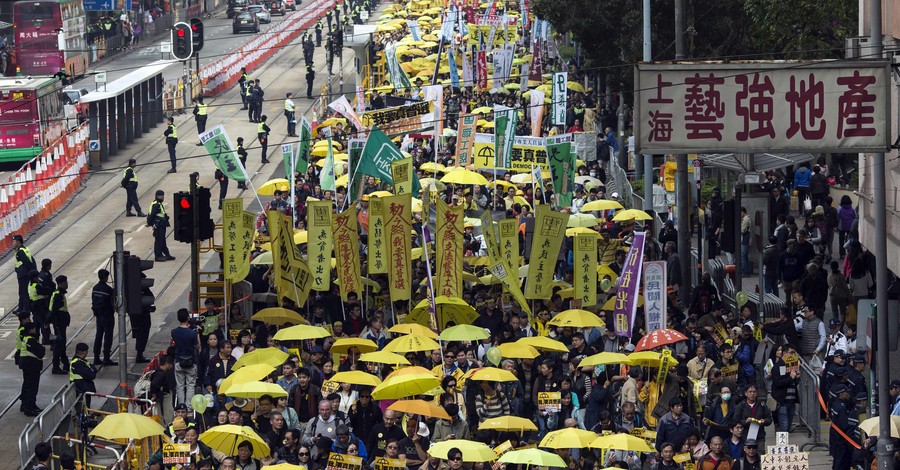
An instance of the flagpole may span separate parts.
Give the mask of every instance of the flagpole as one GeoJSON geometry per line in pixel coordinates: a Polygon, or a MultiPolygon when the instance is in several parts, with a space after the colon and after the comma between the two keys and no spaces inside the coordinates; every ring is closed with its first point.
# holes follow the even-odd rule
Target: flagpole
{"type": "MultiPolygon", "coordinates": [[[[425,235],[425,230],[426,224],[423,224],[421,229],[423,245],[423,254],[425,259],[428,284],[429,308],[429,324],[433,319],[435,327],[440,326],[437,324],[436,311],[436,306],[435,302],[434,291],[430,261],[427,250],[428,246],[428,242],[425,235]]],[[[439,337],[438,341],[442,359],[443,361],[443,351],[442,342],[439,337]]]]}
{"type": "MultiPolygon", "coordinates": [[[[290,178],[290,197],[291,203],[292,225],[293,228],[296,228],[296,210],[295,191],[296,171],[295,162],[292,154],[290,169],[291,173],[290,178]]],[[[291,152],[293,155],[293,146],[291,152]]]]}

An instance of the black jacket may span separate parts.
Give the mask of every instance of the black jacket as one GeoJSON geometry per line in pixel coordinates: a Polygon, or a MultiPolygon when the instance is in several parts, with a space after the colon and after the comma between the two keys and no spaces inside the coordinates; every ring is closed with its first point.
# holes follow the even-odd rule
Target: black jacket
{"type": "Polygon", "coordinates": [[[95,316],[100,316],[115,315],[115,306],[114,302],[115,298],[114,288],[105,282],[100,281],[93,287],[91,296],[92,306],[92,310],[95,316]]]}
{"type": "Polygon", "coordinates": [[[96,393],[96,388],[94,382],[97,371],[95,367],[89,362],[76,356],[72,360],[70,363],[70,369],[71,373],[80,376],[81,379],[73,381],[78,394],[82,394],[86,392],[96,393]]]}

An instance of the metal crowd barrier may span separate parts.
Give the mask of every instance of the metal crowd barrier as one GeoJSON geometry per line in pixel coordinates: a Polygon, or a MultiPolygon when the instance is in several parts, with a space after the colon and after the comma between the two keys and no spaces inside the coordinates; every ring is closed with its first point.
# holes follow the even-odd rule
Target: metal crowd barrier
{"type": "Polygon", "coordinates": [[[74,387],[70,384],[62,388],[53,396],[49,405],[31,422],[23,429],[18,438],[18,446],[21,468],[30,467],[33,459],[33,449],[37,443],[47,440],[56,433],[59,425],[70,415],[78,400],[74,387]]]}
{"type": "MultiPolygon", "coordinates": [[[[53,449],[52,460],[58,460],[62,453],[59,449],[70,448],[75,456],[76,465],[83,469],[91,469],[112,470],[129,468],[128,463],[124,458],[126,454],[117,450],[113,447],[63,436],[52,436],[49,440],[53,449]],[[112,463],[98,462],[88,462],[84,446],[88,446],[91,450],[92,455],[98,451],[109,452],[115,457],[112,463]]],[[[133,446],[130,441],[128,447],[133,446]]],[[[102,458],[98,458],[97,460],[102,460],[102,458]]]]}
{"type": "Polygon", "coordinates": [[[808,435],[812,440],[800,446],[801,451],[819,447],[828,448],[828,445],[822,441],[821,432],[821,409],[818,401],[819,377],[813,369],[807,364],[805,360],[801,359],[800,364],[801,379],[798,389],[798,395],[799,401],[797,409],[801,425],[808,430],[808,435]]]}

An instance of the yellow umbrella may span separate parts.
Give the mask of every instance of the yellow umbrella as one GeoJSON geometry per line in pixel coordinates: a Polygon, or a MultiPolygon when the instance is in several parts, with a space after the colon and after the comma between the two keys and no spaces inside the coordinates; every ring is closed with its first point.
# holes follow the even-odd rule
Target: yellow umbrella
{"type": "MultiPolygon", "coordinates": [[[[614,296],[607,300],[601,308],[601,310],[606,311],[611,311],[615,309],[616,296],[614,296]]],[[[643,306],[644,300],[642,295],[638,295],[638,307],[643,306]]]]}
{"type": "MultiPolygon", "coordinates": [[[[435,301],[439,325],[445,325],[449,320],[457,324],[470,324],[478,318],[477,312],[463,300],[459,298],[453,298],[445,296],[436,296],[435,301]]],[[[428,299],[424,299],[417,304],[415,308],[411,311],[406,321],[410,323],[418,323],[422,325],[430,325],[428,299]]]]}
{"type": "Polygon", "coordinates": [[[479,425],[478,430],[491,430],[515,432],[534,431],[538,430],[537,426],[532,421],[528,419],[516,416],[510,416],[508,415],[487,419],[479,425]]]}
{"type": "Polygon", "coordinates": [[[445,168],[445,166],[439,163],[433,162],[423,162],[419,168],[423,171],[434,172],[439,171],[443,171],[445,168]]]}
{"type": "Polygon", "coordinates": [[[496,180],[489,183],[488,187],[492,188],[496,188],[498,185],[505,193],[510,188],[517,189],[516,185],[512,183],[502,180],[496,180]]]}
{"type": "MultiPolygon", "coordinates": [[[[314,149],[324,147],[327,149],[328,145],[328,140],[317,140],[313,146],[314,149]]],[[[331,141],[332,149],[336,152],[341,151],[343,147],[339,142],[335,141],[331,141]]]]}
{"type": "Polygon", "coordinates": [[[307,324],[308,322],[298,313],[288,309],[280,307],[272,307],[261,310],[251,317],[251,320],[265,322],[263,323],[280,326],[286,324],[296,325],[297,324],[307,324]]]}
{"type": "Polygon", "coordinates": [[[442,191],[446,189],[446,185],[438,179],[432,178],[421,178],[420,183],[421,187],[426,190],[437,191],[442,191]]]}
{"type": "Polygon", "coordinates": [[[550,467],[567,468],[567,464],[558,454],[545,451],[535,448],[530,448],[526,449],[514,450],[505,453],[497,462],[524,465],[528,468],[529,466],[538,467],[550,467]]]}
{"type": "Polygon", "coordinates": [[[416,69],[412,63],[408,62],[405,62],[401,64],[401,68],[404,72],[411,73],[415,71],[416,71],[416,69]]]}
{"type": "Polygon", "coordinates": [[[580,362],[579,367],[588,367],[613,364],[621,364],[632,365],[632,360],[627,355],[613,352],[602,352],[585,358],[580,362]]]}
{"type": "Polygon", "coordinates": [[[581,213],[570,214],[567,225],[568,228],[580,228],[593,227],[598,225],[598,219],[591,214],[581,213]]]}
{"type": "Polygon", "coordinates": [[[582,212],[603,211],[610,210],[622,210],[623,206],[618,202],[613,200],[601,199],[596,200],[588,202],[583,205],[580,210],[582,212]]]}
{"type": "MultiPolygon", "coordinates": [[[[530,171],[525,173],[521,173],[511,176],[510,181],[517,184],[537,184],[539,185],[543,182],[539,181],[535,181],[533,174],[530,171]]],[[[550,179],[550,176],[549,172],[542,171],[541,175],[542,179],[550,179]]]]}
{"type": "Polygon", "coordinates": [[[535,336],[531,337],[527,337],[517,340],[516,343],[525,344],[533,347],[539,350],[561,352],[568,352],[569,350],[563,343],[544,336],[535,336]]]}
{"type": "Polygon", "coordinates": [[[368,194],[371,197],[376,197],[381,198],[393,196],[393,193],[389,191],[381,190],[379,191],[375,191],[368,194]]]}
{"type": "Polygon", "coordinates": [[[576,82],[569,81],[568,83],[567,81],[567,89],[571,91],[578,92],[584,92],[584,89],[582,85],[576,82]]]}
{"type": "Polygon", "coordinates": [[[566,428],[559,430],[547,433],[541,441],[538,447],[546,447],[555,449],[572,448],[583,448],[598,437],[596,433],[576,428],[566,428]]]}
{"type": "Polygon", "coordinates": [[[492,107],[484,106],[480,107],[478,107],[472,110],[470,114],[478,114],[493,113],[494,111],[492,107]]]}
{"type": "Polygon", "coordinates": [[[275,334],[274,339],[279,341],[302,340],[324,338],[332,335],[322,327],[305,325],[297,325],[280,330],[275,334]]]}
{"type": "Polygon", "coordinates": [[[239,383],[230,386],[224,395],[237,398],[259,398],[265,395],[269,395],[273,397],[286,397],[287,393],[282,387],[274,383],[263,382],[259,381],[253,381],[249,382],[239,383]]]}
{"type": "Polygon", "coordinates": [[[379,378],[369,373],[357,370],[358,371],[348,371],[336,373],[329,381],[340,383],[346,383],[350,384],[375,387],[381,384],[382,382],[379,378]]]}
{"type": "Polygon", "coordinates": [[[125,439],[133,439],[138,440],[153,436],[165,436],[165,430],[157,421],[145,416],[133,413],[120,413],[105,416],[95,428],[90,431],[89,435],[108,440],[125,439]]]}
{"type": "Polygon", "coordinates": [[[372,395],[374,400],[395,399],[400,399],[424,393],[436,387],[440,387],[440,380],[433,375],[415,374],[409,374],[405,375],[400,375],[387,378],[373,390],[372,395]]]}
{"type": "Polygon", "coordinates": [[[257,363],[244,366],[235,371],[221,382],[218,389],[218,394],[223,394],[234,384],[260,380],[272,373],[275,369],[275,366],[263,363],[257,363]]]}
{"type": "Polygon", "coordinates": [[[438,334],[427,327],[416,323],[401,323],[393,326],[387,331],[400,334],[424,336],[435,340],[439,338],[438,334]]]}
{"type": "Polygon", "coordinates": [[[485,444],[468,440],[456,439],[452,439],[435,443],[431,445],[427,452],[431,456],[443,459],[447,459],[449,451],[454,447],[459,449],[462,454],[462,460],[465,462],[488,462],[496,459],[497,457],[493,450],[485,444]]]}
{"type": "Polygon", "coordinates": [[[557,291],[557,295],[558,293],[560,295],[562,299],[569,299],[574,298],[574,288],[564,288],[566,289],[561,289],[557,291]]]}
{"type": "Polygon", "coordinates": [[[567,228],[565,237],[573,237],[579,234],[584,234],[600,236],[598,232],[590,228],[586,227],[578,227],[574,228],[567,228]]]}
{"type": "Polygon", "coordinates": [[[472,369],[463,376],[467,380],[474,380],[498,382],[511,382],[519,380],[516,376],[507,370],[494,367],[480,367],[482,368],[472,369]]]}
{"type": "MultiPolygon", "coordinates": [[[[653,351],[643,351],[632,353],[627,356],[632,365],[636,365],[650,367],[659,367],[661,360],[661,353],[653,351]]],[[[678,364],[674,358],[670,358],[668,359],[670,366],[674,366],[678,364]]]]}
{"type": "Polygon", "coordinates": [[[394,90],[394,86],[389,84],[390,85],[384,85],[377,87],[374,88],[374,90],[384,93],[390,92],[394,90]]]}
{"type": "Polygon", "coordinates": [[[362,353],[377,351],[378,347],[374,341],[361,338],[351,337],[349,338],[338,338],[332,345],[330,349],[330,353],[347,354],[350,348],[355,348],[362,353]]]}
{"type": "Polygon", "coordinates": [[[585,310],[577,309],[571,309],[561,312],[548,322],[550,325],[554,325],[558,327],[572,327],[577,328],[600,327],[605,326],[605,322],[593,313],[585,310]]]}
{"type": "Polygon", "coordinates": [[[226,424],[213,427],[201,434],[199,440],[214,450],[224,453],[226,455],[236,455],[238,445],[245,440],[250,442],[253,448],[252,457],[259,459],[270,456],[270,450],[264,439],[259,436],[252,428],[245,426],[230,425],[226,424]]]}
{"type": "Polygon", "coordinates": [[[331,117],[318,124],[319,128],[332,126],[338,124],[347,125],[347,119],[342,117],[331,117]]]}
{"type": "Polygon", "coordinates": [[[431,351],[435,349],[440,349],[440,345],[430,338],[413,335],[405,335],[394,339],[382,349],[389,352],[401,353],[423,351],[431,351]]]}
{"type": "Polygon", "coordinates": [[[465,169],[461,169],[447,174],[441,178],[441,181],[445,183],[461,184],[466,185],[487,185],[487,180],[482,175],[473,171],[465,169]]]}
{"type": "Polygon", "coordinates": [[[536,357],[540,354],[538,350],[532,346],[525,344],[520,344],[516,342],[505,343],[498,346],[499,349],[503,358],[510,358],[517,359],[525,358],[532,359],[536,357]]]}
{"type": "Polygon", "coordinates": [[[267,347],[253,350],[242,355],[232,367],[232,371],[236,371],[246,366],[259,365],[264,365],[276,369],[280,367],[286,361],[289,356],[288,354],[275,347],[267,347]]]}
{"type": "Polygon", "coordinates": [[[613,217],[613,221],[619,221],[642,220],[652,220],[652,217],[644,211],[636,209],[626,209],[628,210],[617,211],[613,217]]]}
{"type": "Polygon", "coordinates": [[[276,178],[266,182],[257,189],[257,194],[260,195],[269,196],[274,195],[274,191],[280,189],[280,187],[285,185],[289,185],[290,183],[287,179],[281,178],[276,178]]]}
{"type": "MultiPolygon", "coordinates": [[[[878,436],[880,431],[880,418],[877,416],[869,418],[859,423],[858,427],[869,436],[878,436]]],[[[890,436],[896,438],[900,438],[900,416],[890,416],[890,436]]]]}
{"type": "Polygon", "coordinates": [[[411,400],[400,400],[395,402],[388,407],[389,410],[438,418],[448,420],[450,420],[450,416],[442,407],[438,406],[433,403],[418,399],[413,399],[411,400]]]}
{"type": "Polygon", "coordinates": [[[313,148],[310,152],[311,157],[312,156],[321,157],[325,157],[327,154],[327,150],[328,152],[327,146],[325,147],[313,148]]]}
{"type": "Polygon", "coordinates": [[[440,339],[443,341],[474,341],[489,338],[490,334],[486,332],[484,328],[474,326],[465,324],[459,324],[444,330],[440,335],[440,339]]]}
{"type": "MultiPolygon", "coordinates": [[[[604,186],[603,182],[597,178],[585,175],[580,176],[575,176],[575,183],[583,185],[590,183],[593,187],[604,186]]],[[[585,163],[579,160],[576,160],[576,167],[582,166],[585,163]],[[581,165],[578,164],[581,163],[581,165]]]]}
{"type": "Polygon", "coordinates": [[[479,127],[490,128],[494,128],[495,126],[495,122],[493,121],[486,121],[482,124],[478,124],[479,127]]]}
{"type": "Polygon", "coordinates": [[[360,356],[358,360],[365,362],[379,363],[393,365],[410,365],[410,362],[403,356],[395,353],[384,351],[374,351],[376,352],[365,353],[360,356]]]}
{"type": "Polygon", "coordinates": [[[588,447],[596,448],[638,452],[655,452],[644,439],[624,433],[618,433],[610,435],[600,436],[589,443],[588,447]]]}
{"type": "MultiPolygon", "coordinates": [[[[360,279],[363,285],[368,287],[370,289],[375,293],[379,293],[381,290],[381,285],[377,282],[367,277],[363,276],[360,279]]],[[[336,279],[332,282],[340,286],[340,279],[336,279]]]]}
{"type": "Polygon", "coordinates": [[[436,377],[436,374],[430,370],[425,368],[421,366],[410,366],[397,369],[390,373],[384,380],[396,378],[402,376],[436,377]]]}
{"type": "Polygon", "coordinates": [[[519,90],[520,88],[520,84],[518,83],[508,83],[504,85],[504,89],[505,88],[509,90],[519,90]]]}
{"type": "Polygon", "coordinates": [[[349,174],[344,174],[335,181],[336,188],[337,187],[346,187],[349,182],[349,174]]]}

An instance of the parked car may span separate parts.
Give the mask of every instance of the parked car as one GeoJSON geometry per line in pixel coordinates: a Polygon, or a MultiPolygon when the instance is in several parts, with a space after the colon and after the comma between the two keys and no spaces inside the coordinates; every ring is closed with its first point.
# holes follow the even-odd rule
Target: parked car
{"type": "Polygon", "coordinates": [[[256,14],[259,21],[259,23],[263,23],[267,24],[271,23],[271,15],[267,8],[264,5],[256,4],[248,6],[248,10],[256,14]]]}
{"type": "Polygon", "coordinates": [[[227,8],[227,16],[230,20],[234,17],[237,12],[244,10],[250,5],[250,0],[229,0],[227,8]]]}
{"type": "Polygon", "coordinates": [[[270,13],[273,15],[279,14],[278,15],[282,16],[286,15],[286,7],[283,1],[279,0],[273,0],[266,2],[269,8],[270,13]]]}
{"type": "Polygon", "coordinates": [[[257,16],[254,12],[247,10],[236,12],[233,18],[233,34],[237,34],[243,32],[247,32],[258,33],[260,28],[259,24],[259,20],[257,16]]]}
{"type": "Polygon", "coordinates": [[[284,2],[286,10],[295,11],[297,10],[297,5],[301,2],[298,0],[284,0],[284,2]]]}

